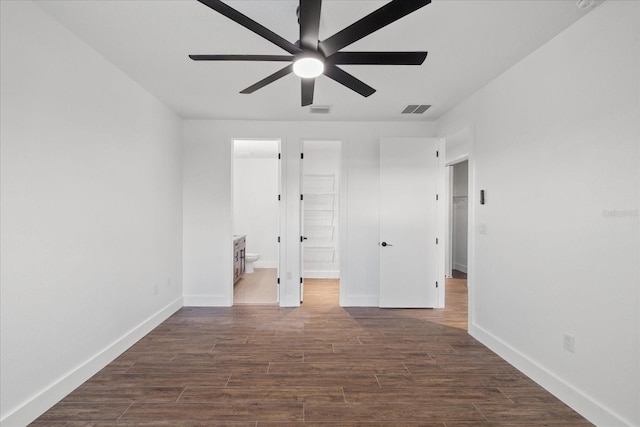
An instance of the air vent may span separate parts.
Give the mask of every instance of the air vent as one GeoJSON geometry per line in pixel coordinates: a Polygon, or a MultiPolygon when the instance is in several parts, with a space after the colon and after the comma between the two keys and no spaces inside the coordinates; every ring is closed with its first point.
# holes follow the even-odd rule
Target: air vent
{"type": "Polygon", "coordinates": [[[428,110],[431,106],[432,105],[408,105],[402,112],[402,114],[422,114],[428,110]]]}
{"type": "Polygon", "coordinates": [[[311,106],[310,109],[310,113],[313,114],[328,114],[330,111],[331,107],[329,106],[323,106],[317,105],[319,106],[311,106]]]}

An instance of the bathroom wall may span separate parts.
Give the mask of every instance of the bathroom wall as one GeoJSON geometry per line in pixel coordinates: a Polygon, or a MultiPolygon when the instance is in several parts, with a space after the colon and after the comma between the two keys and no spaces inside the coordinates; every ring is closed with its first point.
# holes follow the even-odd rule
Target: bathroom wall
{"type": "Polygon", "coordinates": [[[253,266],[257,268],[277,268],[278,258],[278,248],[277,239],[279,227],[278,176],[279,161],[277,157],[277,147],[270,156],[259,156],[255,155],[247,157],[236,156],[234,160],[233,227],[233,234],[238,235],[242,234],[246,235],[246,251],[259,254],[260,258],[253,266]]]}

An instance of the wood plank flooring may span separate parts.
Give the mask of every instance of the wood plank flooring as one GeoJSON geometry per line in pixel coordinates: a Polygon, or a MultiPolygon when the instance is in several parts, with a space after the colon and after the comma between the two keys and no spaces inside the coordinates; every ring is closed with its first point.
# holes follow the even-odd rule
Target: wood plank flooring
{"type": "Polygon", "coordinates": [[[40,417],[32,426],[99,427],[122,426],[316,426],[429,426],[452,427],[517,426],[586,426],[591,424],[478,342],[466,333],[466,281],[448,281],[447,301],[450,307],[445,310],[394,310],[370,308],[340,308],[337,281],[305,280],[305,301],[302,307],[293,309],[274,306],[237,306],[229,308],[183,308],[96,375],[40,417]]]}

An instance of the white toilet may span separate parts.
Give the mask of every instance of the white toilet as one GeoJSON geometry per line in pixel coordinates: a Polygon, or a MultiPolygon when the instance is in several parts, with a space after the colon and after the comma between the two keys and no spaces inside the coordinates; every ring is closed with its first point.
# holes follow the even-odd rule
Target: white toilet
{"type": "Polygon", "coordinates": [[[254,271],[253,263],[257,261],[260,257],[259,254],[251,253],[245,253],[245,273],[253,273],[254,271]]]}

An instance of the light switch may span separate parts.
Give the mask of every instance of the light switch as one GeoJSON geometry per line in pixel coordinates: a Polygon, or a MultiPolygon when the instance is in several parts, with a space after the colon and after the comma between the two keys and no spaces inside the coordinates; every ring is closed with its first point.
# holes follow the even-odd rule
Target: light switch
{"type": "Polygon", "coordinates": [[[480,224],[479,227],[479,234],[487,235],[487,228],[486,224],[480,224]]]}

